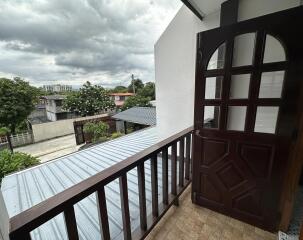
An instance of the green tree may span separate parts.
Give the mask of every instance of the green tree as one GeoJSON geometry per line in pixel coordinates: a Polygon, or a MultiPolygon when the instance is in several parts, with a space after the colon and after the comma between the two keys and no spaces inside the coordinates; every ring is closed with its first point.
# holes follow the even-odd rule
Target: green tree
{"type": "Polygon", "coordinates": [[[18,125],[22,124],[27,118],[34,109],[35,105],[38,101],[39,90],[36,88],[31,86],[26,82],[19,78],[14,78],[13,80],[5,78],[0,78],[0,126],[8,127],[11,131],[14,134],[18,125]]]}
{"type": "Polygon", "coordinates": [[[101,87],[96,85],[92,85],[90,82],[86,82],[80,90],[76,92],[69,93],[63,103],[63,108],[72,112],[76,112],[82,116],[91,116],[101,112],[101,111],[105,111],[114,109],[115,107],[113,100],[111,100],[106,90],[101,87]]]}
{"type": "Polygon", "coordinates": [[[150,100],[155,100],[155,83],[151,82],[147,82],[144,86],[143,88],[138,91],[138,95],[145,97],[150,98],[150,100]]]}
{"type": "Polygon", "coordinates": [[[141,96],[139,95],[135,95],[137,96],[132,96],[126,99],[125,103],[124,104],[121,109],[124,110],[137,106],[138,107],[149,107],[153,106],[149,103],[150,99],[151,98],[141,96]]]}
{"type": "Polygon", "coordinates": [[[134,89],[135,90],[135,94],[136,93],[141,89],[145,86],[144,85],[142,81],[143,80],[138,79],[134,79],[132,75],[132,79],[133,78],[129,86],[128,87],[128,92],[133,93],[134,93],[134,89]]]}

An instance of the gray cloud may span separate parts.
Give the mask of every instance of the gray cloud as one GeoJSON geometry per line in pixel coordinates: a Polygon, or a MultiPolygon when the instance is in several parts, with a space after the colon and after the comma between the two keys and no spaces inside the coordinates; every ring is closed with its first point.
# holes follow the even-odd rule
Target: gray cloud
{"type": "Polygon", "coordinates": [[[65,0],[0,0],[0,76],[17,75],[29,80],[32,84],[41,85],[54,82],[62,82],[75,85],[79,85],[88,80],[110,86],[127,83],[132,72],[145,81],[154,81],[153,45],[181,5],[180,0],[95,0],[79,0],[75,1],[65,0]]]}

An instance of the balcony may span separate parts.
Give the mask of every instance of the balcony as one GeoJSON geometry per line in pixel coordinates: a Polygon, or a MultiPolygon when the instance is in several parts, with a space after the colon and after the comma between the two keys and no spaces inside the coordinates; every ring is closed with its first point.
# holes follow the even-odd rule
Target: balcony
{"type": "Polygon", "coordinates": [[[163,141],[159,142],[155,134],[155,128],[148,128],[113,141],[92,148],[53,161],[11,176],[7,176],[2,185],[2,190],[10,218],[9,236],[11,240],[18,239],[69,239],[117,239],[141,239],[147,236],[150,231],[172,205],[178,205],[178,197],[190,183],[191,140],[192,128],[187,129],[163,141]],[[94,166],[93,161],[101,167],[95,167],[96,174],[89,173],[94,166]],[[105,163],[111,159],[111,164],[107,167],[105,163]],[[127,143],[128,150],[123,143],[127,143]]]}
{"type": "Polygon", "coordinates": [[[160,239],[173,240],[185,239],[196,240],[200,239],[205,240],[217,240],[221,239],[228,240],[273,240],[277,239],[276,234],[270,233],[237,220],[215,212],[199,206],[192,204],[191,197],[191,187],[188,187],[180,197],[178,207],[172,207],[160,221],[156,227],[151,232],[145,240],[158,240],[160,239]]]}
{"type": "Polygon", "coordinates": [[[14,192],[12,181],[4,180],[4,196],[10,214],[9,229],[9,240],[51,239],[175,239],[275,239],[276,235],[264,231],[247,224],[193,204],[190,197],[191,167],[192,128],[187,129],[163,141],[157,140],[154,127],[134,133],[108,143],[102,148],[98,146],[76,153],[37,167],[33,171],[23,172],[16,176],[19,188],[18,193],[14,192]],[[93,166],[93,161],[103,167],[95,170],[96,174],[83,176],[84,172],[88,173],[93,166]],[[113,160],[109,166],[103,166],[109,159],[113,160]],[[114,155],[119,152],[127,158],[121,160],[121,155],[114,155]],[[73,159],[80,160],[72,163],[73,159]]]}

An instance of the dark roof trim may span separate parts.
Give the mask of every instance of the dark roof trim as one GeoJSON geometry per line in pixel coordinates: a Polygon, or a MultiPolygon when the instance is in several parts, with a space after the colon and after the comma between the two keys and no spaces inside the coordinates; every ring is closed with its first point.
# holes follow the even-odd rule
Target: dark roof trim
{"type": "Polygon", "coordinates": [[[191,3],[187,0],[180,0],[197,16],[201,21],[203,20],[203,16],[202,15],[192,4],[193,3],[191,3]]]}

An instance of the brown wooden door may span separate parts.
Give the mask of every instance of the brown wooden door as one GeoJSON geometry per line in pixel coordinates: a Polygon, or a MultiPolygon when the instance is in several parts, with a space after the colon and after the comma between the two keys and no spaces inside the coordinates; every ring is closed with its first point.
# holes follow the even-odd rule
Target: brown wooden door
{"type": "Polygon", "coordinates": [[[279,207],[283,182],[287,169],[289,152],[296,135],[296,123],[300,108],[299,104],[300,84],[303,74],[303,7],[293,9],[242,22],[236,24],[199,33],[197,47],[195,110],[195,134],[194,139],[192,199],[194,203],[222,213],[271,231],[277,230],[280,218],[279,207]]]}

